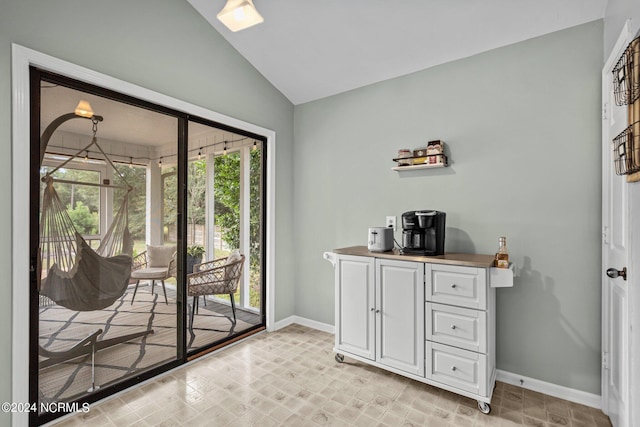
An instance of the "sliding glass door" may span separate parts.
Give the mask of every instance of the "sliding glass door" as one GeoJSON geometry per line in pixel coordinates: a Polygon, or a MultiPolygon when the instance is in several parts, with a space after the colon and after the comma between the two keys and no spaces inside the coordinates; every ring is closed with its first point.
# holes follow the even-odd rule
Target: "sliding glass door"
{"type": "Polygon", "coordinates": [[[40,410],[30,415],[32,425],[40,425],[62,415],[57,403],[80,403],[96,401],[237,339],[265,328],[265,138],[40,70],[31,69],[32,94],[31,177],[30,252],[38,267],[32,272],[30,284],[30,399],[40,410]]]}

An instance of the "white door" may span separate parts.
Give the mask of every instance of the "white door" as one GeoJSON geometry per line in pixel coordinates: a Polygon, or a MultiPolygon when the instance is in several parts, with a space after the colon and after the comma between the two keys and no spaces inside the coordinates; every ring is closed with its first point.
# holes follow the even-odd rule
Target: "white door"
{"type": "Polygon", "coordinates": [[[369,359],[373,360],[375,355],[375,325],[374,321],[375,309],[375,293],[374,258],[338,255],[335,270],[335,296],[336,300],[335,309],[335,342],[336,350],[343,351],[369,359]]]}
{"type": "Polygon", "coordinates": [[[376,259],[376,284],[377,288],[376,309],[376,328],[379,332],[377,336],[376,349],[377,361],[388,366],[416,375],[424,377],[425,360],[424,355],[425,344],[424,325],[424,311],[425,307],[424,288],[424,264],[412,262],[381,259],[376,259]]]}
{"type": "Polygon", "coordinates": [[[627,117],[627,106],[616,106],[613,96],[612,70],[628,42],[625,29],[603,70],[603,213],[603,238],[602,255],[603,259],[602,290],[602,317],[603,321],[602,340],[603,363],[602,368],[602,389],[603,411],[608,414],[614,427],[629,427],[629,345],[630,331],[628,295],[629,277],[623,275],[619,272],[626,271],[629,253],[630,220],[629,211],[629,185],[624,176],[617,176],[615,172],[612,139],[619,134],[628,126],[627,117]]]}

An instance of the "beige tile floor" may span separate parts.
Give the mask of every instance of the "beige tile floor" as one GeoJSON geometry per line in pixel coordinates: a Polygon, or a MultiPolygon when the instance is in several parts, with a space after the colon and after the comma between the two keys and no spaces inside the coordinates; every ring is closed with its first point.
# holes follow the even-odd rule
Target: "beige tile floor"
{"type": "Polygon", "coordinates": [[[434,426],[537,426],[544,427],[567,426],[611,426],[602,411],[499,382],[494,393],[491,413],[485,416],[477,410],[475,401],[346,358],[343,364],[335,363],[333,351],[333,335],[293,324],[277,332],[260,335],[174,371],[160,378],[92,407],[88,414],[78,414],[55,425],[67,427],[90,424],[94,426],[293,426],[298,427],[339,426],[388,427],[434,426]]]}

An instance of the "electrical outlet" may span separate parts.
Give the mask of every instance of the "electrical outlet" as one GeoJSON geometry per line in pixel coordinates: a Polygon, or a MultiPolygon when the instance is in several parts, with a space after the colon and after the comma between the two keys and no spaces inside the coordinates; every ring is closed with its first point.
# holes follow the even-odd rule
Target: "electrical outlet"
{"type": "Polygon", "coordinates": [[[395,232],[396,230],[396,216],[387,216],[386,219],[386,227],[392,227],[395,232]]]}

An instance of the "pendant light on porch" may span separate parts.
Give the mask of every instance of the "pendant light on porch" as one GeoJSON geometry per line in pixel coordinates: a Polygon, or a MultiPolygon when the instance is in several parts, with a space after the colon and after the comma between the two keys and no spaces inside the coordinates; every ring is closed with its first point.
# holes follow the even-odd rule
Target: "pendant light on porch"
{"type": "Polygon", "coordinates": [[[94,113],[88,101],[82,100],[80,100],[74,112],[78,116],[79,116],[87,118],[91,118],[94,114],[94,113]]]}
{"type": "Polygon", "coordinates": [[[245,29],[263,22],[265,20],[256,9],[252,0],[227,0],[225,7],[217,14],[217,18],[230,30],[234,32],[245,29]]]}

